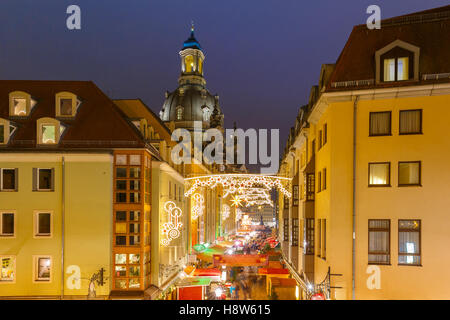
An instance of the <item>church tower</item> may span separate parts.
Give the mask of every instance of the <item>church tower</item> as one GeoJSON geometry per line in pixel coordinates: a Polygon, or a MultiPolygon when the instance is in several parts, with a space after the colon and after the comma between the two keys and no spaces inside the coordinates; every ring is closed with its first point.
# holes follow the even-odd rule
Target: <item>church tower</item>
{"type": "Polygon", "coordinates": [[[223,115],[219,103],[219,96],[211,94],[206,88],[206,81],[204,77],[204,67],[205,55],[199,41],[195,38],[194,27],[192,24],[189,38],[185,41],[179,54],[181,61],[181,73],[178,82],[178,88],[172,92],[166,92],[165,101],[160,112],[160,119],[170,127],[175,128],[184,128],[192,131],[194,127],[194,121],[201,121],[203,129],[214,128],[223,129],[223,115]]]}

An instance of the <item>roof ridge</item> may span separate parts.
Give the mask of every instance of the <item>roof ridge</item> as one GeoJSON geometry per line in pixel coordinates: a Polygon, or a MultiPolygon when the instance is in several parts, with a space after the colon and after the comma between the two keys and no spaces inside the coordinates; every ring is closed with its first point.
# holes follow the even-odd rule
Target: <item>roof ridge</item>
{"type": "MultiPolygon", "coordinates": [[[[402,15],[381,20],[381,27],[386,27],[403,25],[430,22],[442,21],[450,19],[450,5],[447,6],[421,11],[415,13],[402,15]],[[440,11],[435,11],[433,10],[445,9],[446,10],[440,11]]],[[[364,28],[368,25],[365,24],[355,25],[355,28],[364,28]]]]}

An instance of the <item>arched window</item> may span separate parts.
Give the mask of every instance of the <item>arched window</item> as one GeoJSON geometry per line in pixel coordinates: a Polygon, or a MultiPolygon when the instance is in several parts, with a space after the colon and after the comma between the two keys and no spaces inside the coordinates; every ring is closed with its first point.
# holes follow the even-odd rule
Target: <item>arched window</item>
{"type": "Polygon", "coordinates": [[[205,106],[204,106],[202,110],[203,112],[203,121],[209,121],[210,119],[210,117],[211,113],[209,108],[205,106]]]}
{"type": "Polygon", "coordinates": [[[179,120],[183,120],[183,118],[184,108],[180,106],[176,109],[176,119],[179,120]]]}
{"type": "Polygon", "coordinates": [[[187,73],[190,73],[194,71],[194,59],[192,55],[187,55],[185,59],[185,69],[187,73]]]}

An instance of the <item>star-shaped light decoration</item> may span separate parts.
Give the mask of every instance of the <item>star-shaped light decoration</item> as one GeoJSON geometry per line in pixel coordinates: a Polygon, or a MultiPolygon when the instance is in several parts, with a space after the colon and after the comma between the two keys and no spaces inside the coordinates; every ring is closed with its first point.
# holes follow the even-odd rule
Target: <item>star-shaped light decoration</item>
{"type": "Polygon", "coordinates": [[[232,196],[231,203],[232,201],[232,206],[233,204],[236,208],[242,206],[242,199],[240,197],[236,196],[232,196]]]}

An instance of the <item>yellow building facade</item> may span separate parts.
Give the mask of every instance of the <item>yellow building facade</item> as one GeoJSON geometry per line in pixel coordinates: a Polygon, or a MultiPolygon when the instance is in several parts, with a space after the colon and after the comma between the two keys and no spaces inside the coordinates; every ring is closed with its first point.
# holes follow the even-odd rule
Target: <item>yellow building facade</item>
{"type": "Polygon", "coordinates": [[[297,273],[298,282],[303,282],[306,297],[321,291],[330,299],[449,299],[450,291],[440,284],[450,281],[447,270],[450,265],[450,258],[443,252],[450,239],[446,231],[450,225],[446,212],[448,201],[445,193],[448,188],[446,157],[448,138],[445,124],[449,116],[450,88],[448,77],[448,51],[435,52],[433,45],[446,42],[441,37],[449,30],[448,6],[431,13],[416,13],[427,23],[419,24],[412,18],[406,23],[395,18],[384,21],[381,31],[372,33],[363,26],[355,27],[341,55],[335,65],[323,65],[317,89],[313,88],[309,104],[301,109],[288,141],[280,173],[292,177],[294,188],[298,184],[300,205],[295,207],[295,189],[292,201],[287,203],[280,199],[280,211],[283,215],[280,231],[285,259],[297,273]],[[295,212],[299,212],[299,248],[295,248],[295,212]],[[314,173],[310,182],[307,177],[308,172],[314,173]],[[313,217],[312,226],[306,219],[313,217]]]}

